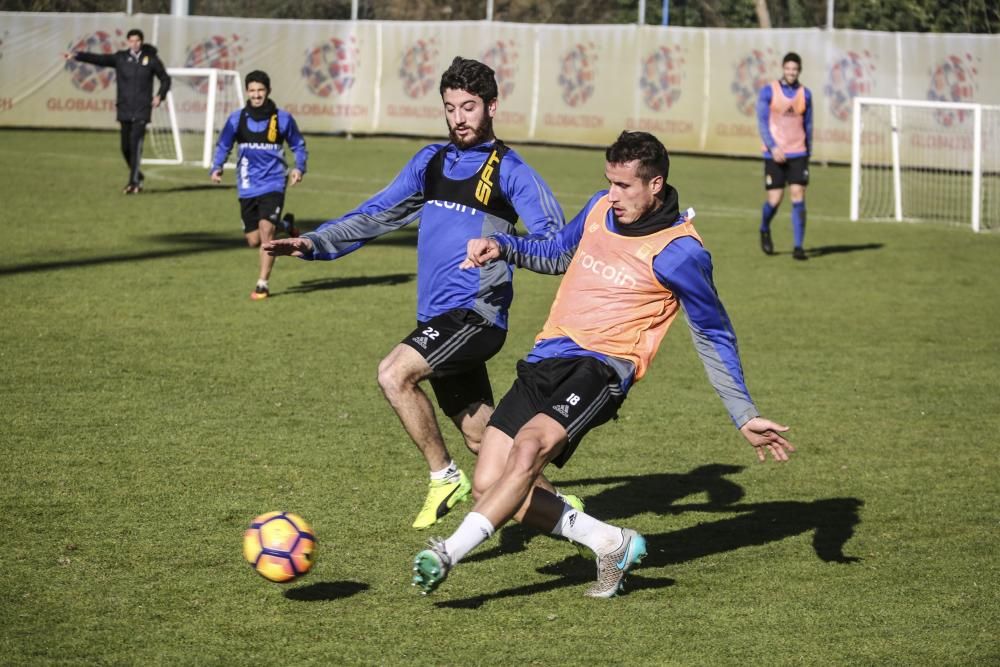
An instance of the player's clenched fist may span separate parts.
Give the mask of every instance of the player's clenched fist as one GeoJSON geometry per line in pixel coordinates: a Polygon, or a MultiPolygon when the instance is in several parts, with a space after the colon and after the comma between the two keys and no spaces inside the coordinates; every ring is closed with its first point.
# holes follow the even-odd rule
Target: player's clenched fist
{"type": "Polygon", "coordinates": [[[468,269],[481,267],[490,262],[494,261],[500,257],[500,252],[498,242],[491,238],[481,238],[469,240],[467,246],[467,257],[460,265],[459,269],[468,269]]]}

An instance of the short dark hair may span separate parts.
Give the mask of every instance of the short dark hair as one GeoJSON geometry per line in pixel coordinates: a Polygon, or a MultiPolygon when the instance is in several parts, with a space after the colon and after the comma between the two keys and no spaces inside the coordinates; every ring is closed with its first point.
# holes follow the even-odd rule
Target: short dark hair
{"type": "Polygon", "coordinates": [[[494,70],[485,64],[475,60],[456,57],[446,71],[442,74],[440,85],[440,93],[443,97],[444,92],[449,89],[466,91],[481,98],[485,104],[498,99],[498,89],[494,70]]]}
{"type": "Polygon", "coordinates": [[[801,57],[795,52],[789,52],[783,57],[782,64],[783,65],[789,62],[793,62],[797,64],[801,70],[802,64],[801,57]]]}
{"type": "Polygon", "coordinates": [[[128,31],[126,37],[127,39],[133,36],[138,36],[140,40],[144,42],[144,34],[140,29],[134,28],[128,31]]]}
{"type": "Polygon", "coordinates": [[[621,133],[614,143],[606,149],[606,162],[613,164],[622,164],[633,161],[639,162],[636,173],[644,182],[648,182],[657,176],[662,176],[666,182],[669,172],[669,156],[666,148],[655,136],[646,132],[625,130],[621,133]]]}
{"type": "Polygon", "coordinates": [[[259,70],[254,70],[247,74],[245,78],[245,88],[248,88],[251,83],[255,82],[263,84],[269,92],[271,88],[270,78],[266,72],[259,70]]]}

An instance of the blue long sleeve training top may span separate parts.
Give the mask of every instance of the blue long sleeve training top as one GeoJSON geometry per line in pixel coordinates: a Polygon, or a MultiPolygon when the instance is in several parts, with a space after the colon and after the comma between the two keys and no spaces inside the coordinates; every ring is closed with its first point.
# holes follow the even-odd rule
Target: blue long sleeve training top
{"type": "MultiPolygon", "coordinates": [[[[267,142],[240,142],[237,148],[237,185],[239,198],[250,198],[273,192],[285,192],[287,166],[282,144],[267,142]]],[[[278,109],[278,131],[294,154],[296,167],[302,174],[306,173],[307,156],[306,143],[293,117],[286,111],[278,109]]],[[[210,173],[222,168],[236,140],[237,133],[243,108],[230,114],[219,136],[210,173]]],[[[269,120],[256,121],[248,117],[247,124],[249,131],[263,134],[267,128],[269,120]]]]}
{"type": "MultiPolygon", "coordinates": [[[[480,270],[460,271],[456,268],[465,259],[469,240],[497,233],[514,233],[514,225],[506,220],[462,203],[426,199],[425,190],[428,164],[438,152],[444,150],[443,177],[459,182],[475,176],[493,152],[493,141],[462,150],[451,143],[427,145],[415,155],[387,187],[342,217],[327,222],[313,232],[304,234],[313,244],[313,253],[303,259],[333,260],[352,252],[374,238],[399,229],[420,218],[417,251],[417,321],[424,322],[454,309],[472,309],[496,326],[507,328],[508,312],[513,296],[512,269],[504,262],[497,262],[480,270]]],[[[537,173],[510,148],[499,164],[498,187],[533,237],[549,238],[565,225],[564,215],[550,189],[537,173]]]]}
{"type": "MultiPolygon", "coordinates": [[[[734,329],[714,286],[711,254],[693,237],[681,237],[668,244],[653,260],[653,270],[660,283],[678,299],[688,323],[696,350],[704,366],[710,382],[718,394],[735,425],[739,427],[759,414],[746,387],[734,329]]],[[[540,273],[561,274],[567,270],[582,236],[586,217],[597,201],[608,192],[603,190],[594,195],[585,207],[563,229],[550,239],[534,239],[502,234],[495,234],[502,257],[512,264],[540,273]]],[[[532,363],[554,357],[592,356],[610,365],[619,375],[623,392],[627,392],[634,381],[634,368],[631,362],[582,348],[567,336],[539,340],[525,359],[532,363]]],[[[614,233],[618,226],[610,209],[605,224],[614,233]]]]}

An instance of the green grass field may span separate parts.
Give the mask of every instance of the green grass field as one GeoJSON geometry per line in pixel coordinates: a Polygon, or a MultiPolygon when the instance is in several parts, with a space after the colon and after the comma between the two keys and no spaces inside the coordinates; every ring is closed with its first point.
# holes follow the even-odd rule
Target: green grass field
{"type": "MultiPolygon", "coordinates": [[[[112,133],[7,131],[2,162],[4,250],[0,265],[0,453],[0,664],[181,665],[319,664],[550,665],[979,665],[1000,663],[998,545],[1000,394],[1000,237],[957,226],[847,222],[847,168],[815,166],[809,196],[808,262],[792,262],[787,203],[774,224],[777,256],[765,257],[757,247],[761,168],[758,162],[675,156],[671,176],[716,262],[716,283],[738,331],[749,387],[765,415],[788,424],[799,451],[788,465],[760,464],[732,426],[705,377],[682,323],[670,333],[648,377],[633,391],[618,420],[592,433],[565,469],[549,471],[558,485],[584,497],[592,514],[643,531],[651,550],[622,597],[604,602],[583,597],[594,571],[568,544],[509,526],[460,565],[437,593],[425,598],[409,585],[410,561],[427,536],[408,527],[423,498],[427,472],[374,382],[377,363],[414,325],[416,231],[403,230],[335,263],[278,260],[269,301],[250,302],[257,258],[242,244],[234,186],[212,187],[201,168],[147,168],[147,193],[127,198],[119,194],[127,176],[112,133]],[[275,508],[296,511],[311,521],[320,538],[319,562],[308,576],[284,588],[260,579],[241,559],[241,533],[252,516],[275,508]]],[[[352,207],[385,184],[422,143],[414,140],[311,138],[307,179],[289,193],[288,207],[309,228],[352,207]]],[[[497,394],[505,392],[545,315],[559,279],[519,272],[508,344],[490,365],[497,394]]],[[[596,150],[520,147],[573,216],[602,182],[603,154],[596,150]]],[[[454,455],[469,470],[474,463],[449,423],[444,430],[454,455]]],[[[469,505],[436,527],[448,535],[469,505]]]]}

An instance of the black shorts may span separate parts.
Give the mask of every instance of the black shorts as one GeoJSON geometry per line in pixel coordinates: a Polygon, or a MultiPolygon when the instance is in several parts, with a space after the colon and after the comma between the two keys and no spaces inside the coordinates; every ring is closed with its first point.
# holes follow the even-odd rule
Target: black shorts
{"type": "Polygon", "coordinates": [[[267,220],[278,226],[284,205],[285,192],[270,192],[256,197],[240,198],[241,217],[244,233],[248,233],[258,229],[260,220],[267,220]]]}
{"type": "Polygon", "coordinates": [[[418,322],[418,327],[401,342],[421,354],[433,370],[430,381],[439,405],[446,416],[453,417],[477,402],[492,406],[495,402],[485,362],[496,354],[504,344],[507,333],[505,329],[494,326],[476,312],[468,309],[457,309],[435,317],[427,322],[418,322]]]}
{"type": "Polygon", "coordinates": [[[764,169],[765,190],[782,189],[788,184],[807,186],[809,182],[809,156],[802,156],[788,159],[784,163],[780,164],[769,158],[765,158],[764,169]]]}
{"type": "Polygon", "coordinates": [[[535,363],[520,361],[517,366],[517,377],[511,388],[501,400],[488,423],[513,438],[520,429],[537,414],[544,414],[556,420],[566,430],[568,442],[552,462],[561,468],[572,455],[583,436],[592,429],[616,417],[624,398],[618,376],[611,367],[595,358],[584,356],[569,358],[551,358],[535,363]]]}

